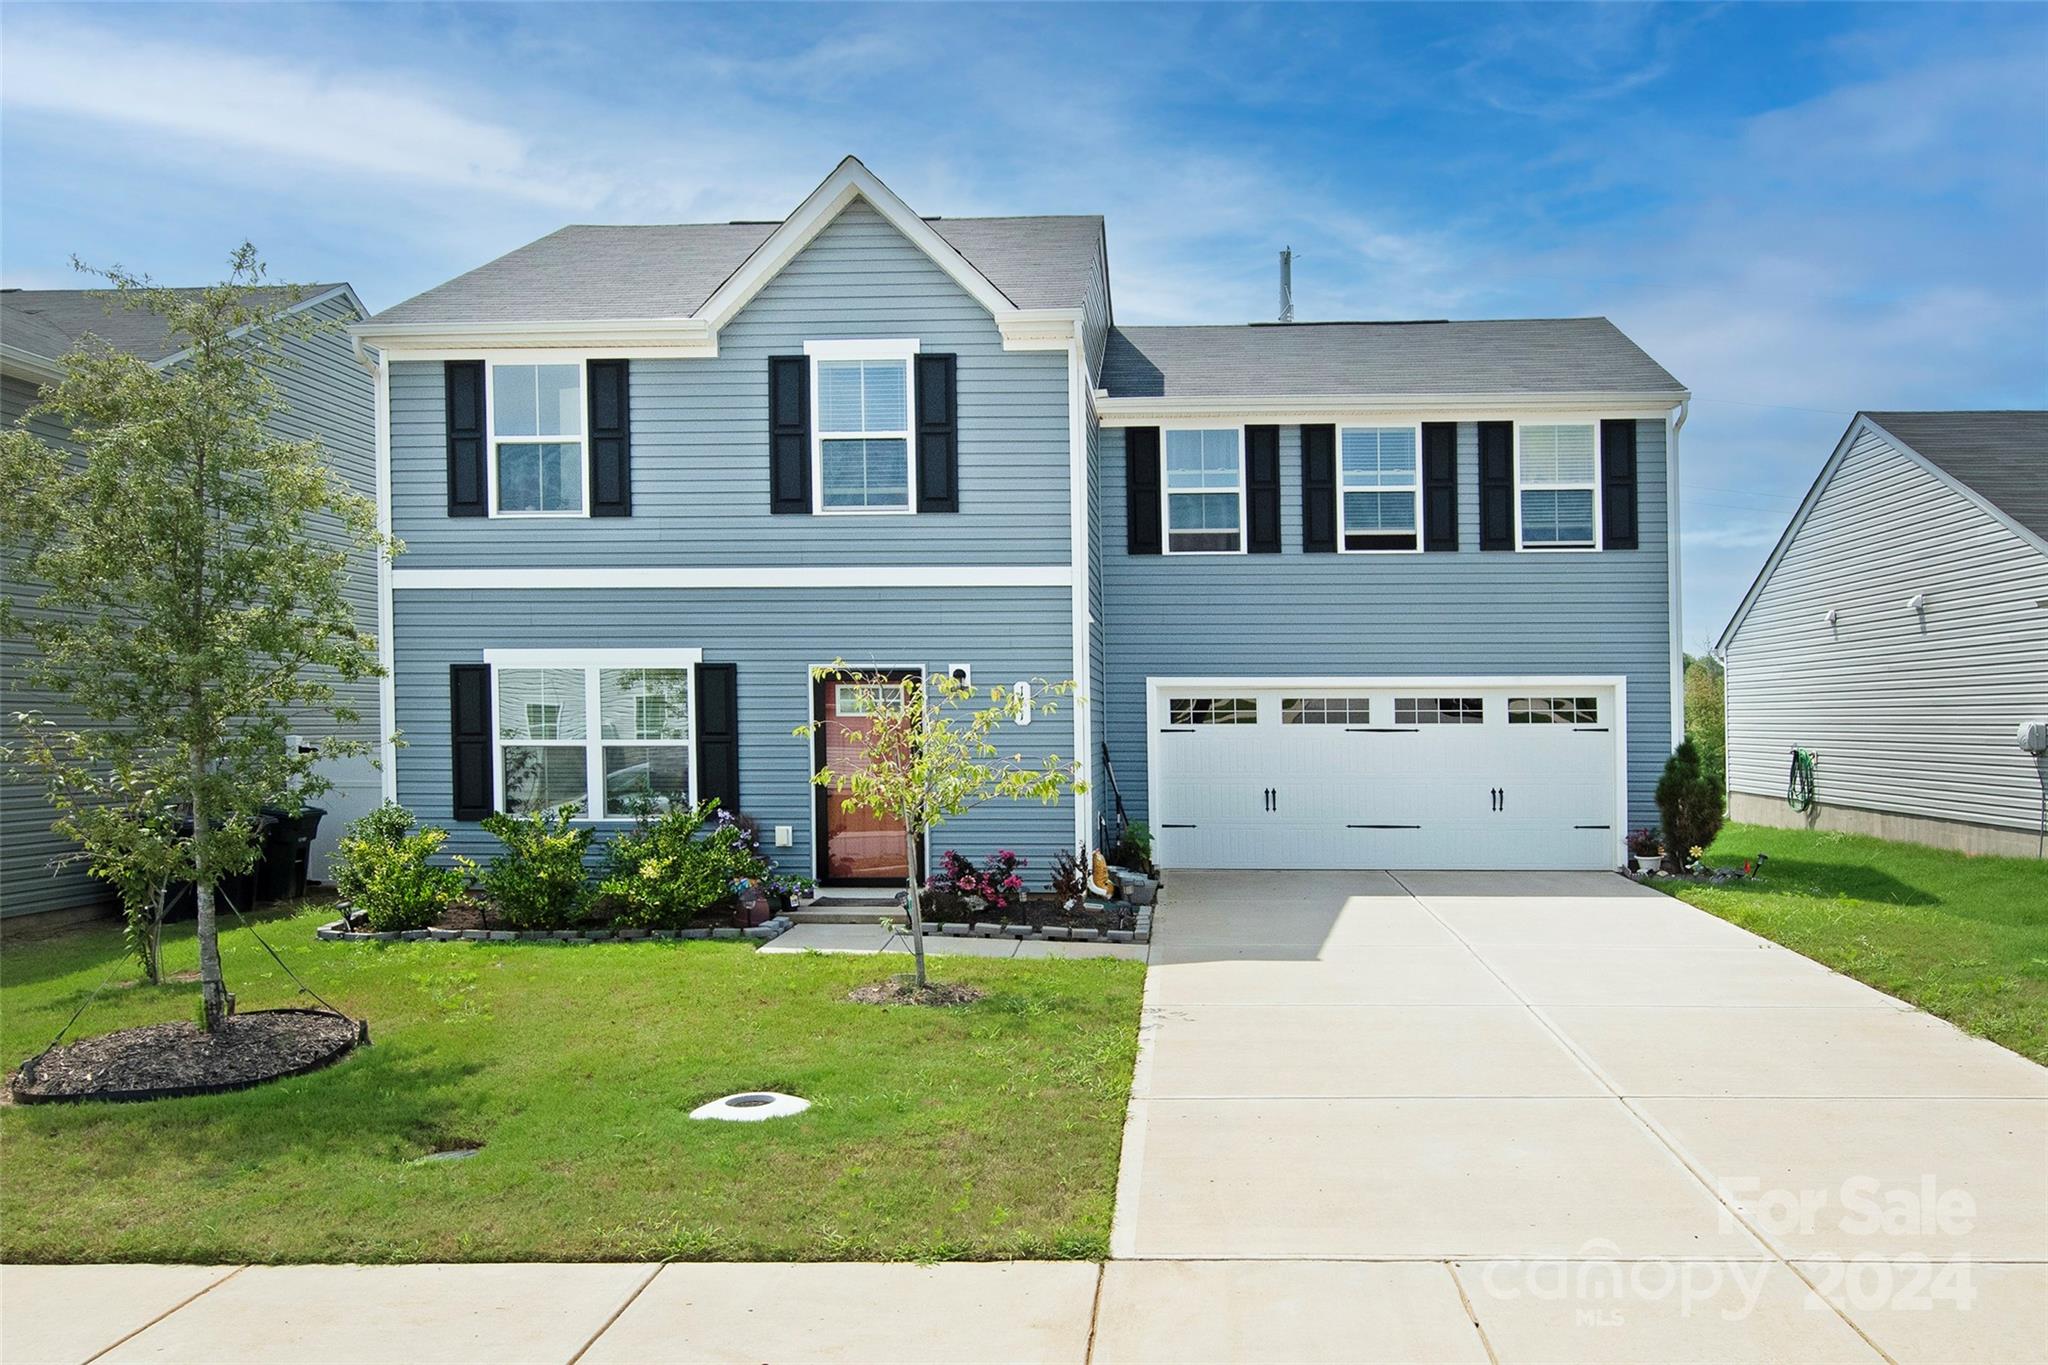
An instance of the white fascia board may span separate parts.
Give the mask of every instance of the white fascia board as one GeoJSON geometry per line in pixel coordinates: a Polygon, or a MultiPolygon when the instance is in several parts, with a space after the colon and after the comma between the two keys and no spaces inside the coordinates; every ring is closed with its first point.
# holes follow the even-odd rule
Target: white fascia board
{"type": "Polygon", "coordinates": [[[1061,351],[1078,342],[1082,334],[1084,310],[1076,308],[1037,308],[1033,309],[1015,309],[1009,316],[1000,316],[996,319],[1005,351],[1061,351]]]}
{"type": "Polygon", "coordinates": [[[944,588],[1069,587],[1073,580],[1073,567],[1064,564],[1007,566],[895,565],[867,566],[774,566],[715,568],[688,567],[393,569],[393,586],[399,590],[546,590],[729,589],[733,590],[867,588],[911,589],[944,588]]]}
{"type": "Polygon", "coordinates": [[[715,332],[721,329],[847,206],[857,198],[867,202],[998,320],[1018,310],[1010,299],[855,157],[847,156],[787,219],[783,221],[698,309],[696,317],[715,332]]]}
{"type": "Polygon", "coordinates": [[[1408,395],[1210,396],[1181,398],[1099,397],[1097,404],[1103,426],[1116,427],[1219,418],[1252,423],[1288,423],[1306,420],[1331,421],[1343,418],[1371,419],[1390,414],[1405,415],[1428,414],[1467,420],[1511,419],[1520,415],[1560,413],[1660,421],[1689,396],[1682,390],[1664,393],[1585,393],[1529,394],[1491,393],[1408,395]]]}
{"type": "Polygon", "coordinates": [[[62,365],[57,359],[41,355],[10,344],[0,343],[0,372],[40,384],[55,383],[63,377],[62,365]]]}
{"type": "Polygon", "coordinates": [[[717,335],[699,319],[631,319],[561,322],[453,323],[360,323],[348,329],[360,357],[365,347],[375,346],[398,360],[467,359],[485,351],[539,349],[572,350],[614,358],[716,358],[717,335]]]}
{"type": "MultiPolygon", "coordinates": [[[[348,302],[358,319],[367,317],[367,311],[351,286],[344,283],[305,298],[290,307],[280,310],[277,316],[289,316],[337,298],[343,298],[348,302]]],[[[149,363],[152,369],[166,370],[187,358],[191,353],[191,348],[185,348],[163,358],[149,363]]],[[[229,334],[230,338],[242,335],[255,327],[253,323],[236,329],[229,334]]],[[[349,330],[353,343],[355,328],[362,324],[352,324],[349,330]]],[[[360,345],[356,346],[358,361],[362,359],[360,345]]]]}

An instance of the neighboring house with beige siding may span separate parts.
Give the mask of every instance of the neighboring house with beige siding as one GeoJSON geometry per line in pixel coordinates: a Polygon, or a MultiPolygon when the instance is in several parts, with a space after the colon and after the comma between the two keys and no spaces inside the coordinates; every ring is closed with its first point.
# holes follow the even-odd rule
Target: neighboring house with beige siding
{"type": "MultiPolygon", "coordinates": [[[[298,308],[334,325],[288,344],[293,363],[276,373],[284,403],[272,426],[279,439],[319,439],[336,471],[365,498],[375,496],[373,386],[342,327],[367,315],[351,287],[344,283],[306,286],[298,308]]],[[[105,290],[0,290],[0,421],[13,426],[36,403],[41,386],[59,378],[62,357],[89,334],[157,366],[176,366],[180,357],[160,318],[145,311],[110,307],[105,290]]],[[[106,892],[77,865],[58,866],[76,847],[50,829],[52,813],[39,787],[0,772],[0,917],[101,908],[106,892]]],[[[381,785],[369,759],[332,762],[327,775],[337,786],[315,802],[329,811],[314,850],[313,873],[318,878],[341,825],[377,802],[381,785]]],[[[0,644],[0,716],[10,728],[17,712],[61,710],[62,699],[26,686],[22,641],[10,638],[0,644]]],[[[378,684],[370,678],[344,687],[341,693],[362,718],[343,729],[329,716],[307,716],[301,734],[309,744],[340,734],[366,740],[377,738],[378,684]]],[[[348,596],[362,630],[377,630],[377,572],[373,554],[365,551],[351,567],[348,596]]],[[[20,579],[14,547],[0,547],[0,565],[9,602],[30,613],[39,590],[20,579]]],[[[51,442],[67,443],[69,433],[44,417],[33,417],[29,428],[51,442]]]]}
{"type": "Polygon", "coordinates": [[[2017,411],[1862,412],[1851,424],[1718,643],[1727,665],[1727,758],[1731,817],[1759,823],[1854,831],[1976,852],[2039,856],[2048,779],[2047,760],[2022,750],[2016,733],[2023,722],[2048,720],[2048,413],[2017,411]],[[1792,810],[1785,794],[1795,747],[1815,753],[1814,802],[1806,812],[1792,810]]]}

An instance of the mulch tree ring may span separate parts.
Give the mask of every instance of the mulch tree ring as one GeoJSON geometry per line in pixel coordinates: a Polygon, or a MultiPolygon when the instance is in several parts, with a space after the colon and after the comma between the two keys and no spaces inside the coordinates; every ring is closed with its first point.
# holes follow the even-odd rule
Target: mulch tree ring
{"type": "Polygon", "coordinates": [[[231,1015],[210,1036],[188,1020],[123,1030],[54,1048],[34,1064],[32,1076],[17,1072],[8,1083],[16,1102],[133,1101],[233,1091],[308,1072],[334,1062],[368,1037],[366,1024],[322,1010],[278,1009],[231,1015]]]}
{"type": "Polygon", "coordinates": [[[929,982],[922,988],[917,987],[913,976],[903,975],[856,988],[847,997],[851,1002],[890,1005],[914,1005],[944,1007],[967,1005],[986,998],[987,992],[974,986],[949,982],[929,982]]]}

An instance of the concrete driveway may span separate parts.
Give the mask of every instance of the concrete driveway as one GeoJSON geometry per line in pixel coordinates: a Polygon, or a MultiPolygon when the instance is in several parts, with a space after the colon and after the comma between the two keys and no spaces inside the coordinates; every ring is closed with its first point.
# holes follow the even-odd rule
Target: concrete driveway
{"type": "Polygon", "coordinates": [[[1214,874],[1176,874],[1156,931],[1110,1262],[1098,1311],[1094,1360],[2011,1361],[2048,1359],[2048,1070],[1686,905],[1608,874],[1214,874]]]}

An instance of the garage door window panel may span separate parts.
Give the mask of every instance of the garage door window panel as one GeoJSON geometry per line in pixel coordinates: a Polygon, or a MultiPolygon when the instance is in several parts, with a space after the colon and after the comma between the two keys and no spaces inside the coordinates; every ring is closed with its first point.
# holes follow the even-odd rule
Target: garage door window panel
{"type": "Polygon", "coordinates": [[[1508,704],[1508,723],[1516,725],[1539,724],[1599,725],[1598,700],[1594,697],[1510,697],[1508,704]]]}
{"type": "Polygon", "coordinates": [[[1280,720],[1287,725],[1369,725],[1371,721],[1371,705],[1368,697],[1283,697],[1280,720]]]}
{"type": "Polygon", "coordinates": [[[1484,718],[1484,699],[1477,697],[1396,697],[1396,725],[1482,725],[1484,718]]]}
{"type": "Polygon", "coordinates": [[[1193,697],[1169,699],[1169,723],[1178,726],[1249,725],[1257,723],[1257,703],[1255,697],[1193,697]]]}
{"type": "Polygon", "coordinates": [[[1341,545],[1346,552],[1365,553],[1412,552],[1420,549],[1421,494],[1419,464],[1420,428],[1412,425],[1387,427],[1345,427],[1339,432],[1340,510],[1343,531],[1341,545]]]}
{"type": "Polygon", "coordinates": [[[1164,515],[1166,523],[1165,549],[1168,554],[1240,553],[1244,552],[1245,478],[1241,429],[1168,429],[1164,434],[1164,515]]]}

